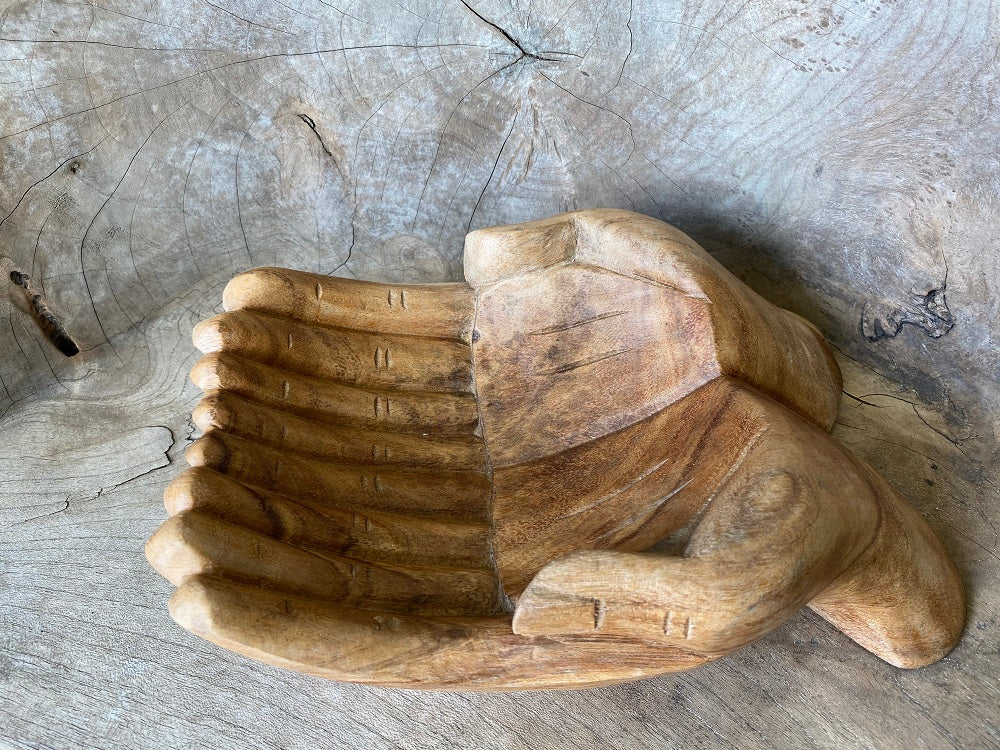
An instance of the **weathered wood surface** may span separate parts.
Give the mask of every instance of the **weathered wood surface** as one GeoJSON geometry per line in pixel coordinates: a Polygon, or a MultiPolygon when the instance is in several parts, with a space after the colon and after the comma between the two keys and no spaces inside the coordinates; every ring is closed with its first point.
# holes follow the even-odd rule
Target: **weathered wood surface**
{"type": "Polygon", "coordinates": [[[43,339],[17,296],[0,295],[6,325],[0,331],[0,739],[9,746],[456,747],[998,747],[1000,573],[998,472],[1000,271],[997,259],[998,10],[993,3],[790,2],[578,3],[433,3],[241,2],[56,3],[39,1],[0,4],[0,254],[31,276],[81,345],[81,355],[66,360],[43,339]],[[195,429],[188,418],[198,396],[185,374],[197,356],[188,339],[193,324],[215,312],[223,281],[246,267],[271,263],[362,278],[432,282],[458,277],[461,240],[467,230],[596,205],[628,207],[663,218],[688,232],[766,297],[811,319],[839,349],[846,390],[834,435],[875,466],[923,514],[955,556],[970,593],[967,630],[956,651],[934,666],[908,673],[883,664],[810,614],[800,615],[760,643],[696,672],[570,695],[415,694],[329,684],[257,665],[198,641],[174,626],[161,605],[170,590],[147,566],[140,548],[162,517],[161,495],[195,429]]]}

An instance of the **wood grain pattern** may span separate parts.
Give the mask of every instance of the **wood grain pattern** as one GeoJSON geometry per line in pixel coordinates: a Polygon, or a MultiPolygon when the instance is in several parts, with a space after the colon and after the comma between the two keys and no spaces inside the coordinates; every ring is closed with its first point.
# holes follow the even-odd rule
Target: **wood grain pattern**
{"type": "Polygon", "coordinates": [[[459,2],[386,3],[154,0],[138,4],[29,0],[0,6],[0,254],[30,277],[82,349],[67,359],[49,344],[20,298],[0,295],[0,743],[11,747],[316,748],[588,748],[1000,748],[996,670],[1000,600],[999,347],[1000,253],[996,252],[997,172],[991,159],[1000,116],[993,73],[1000,22],[994,4],[978,0],[933,4],[687,0],[673,4],[525,3],[468,2],[481,15],[548,62],[529,57],[459,2]],[[634,209],[677,225],[764,297],[815,322],[831,342],[845,381],[834,437],[868,462],[916,507],[954,555],[970,594],[968,624],[956,650],[932,667],[906,672],[866,657],[816,614],[804,611],[765,638],[699,670],[590,691],[472,694],[379,690],[314,679],[237,658],[178,629],[161,606],[171,588],[141,558],[141,545],[162,521],[162,488],[180,473],[200,392],[186,377],[197,356],[189,341],[193,325],[216,314],[224,282],[252,266],[273,265],[395,283],[460,280],[462,240],[469,230],[599,205],[634,209]]]}
{"type": "Polygon", "coordinates": [[[808,604],[863,646],[896,666],[917,667],[937,661],[954,646],[966,622],[964,589],[959,573],[933,531],[871,469],[828,438],[841,377],[823,339],[803,321],[752,294],[681,232],[642,215],[604,209],[470,234],[467,274],[477,285],[397,288],[266,268],[237,276],[224,296],[227,311],[196,326],[193,343],[205,354],[192,375],[208,396],[194,413],[205,434],[186,451],[192,469],[167,489],[169,518],[146,545],[147,558],[177,589],[169,607],[174,620],[198,636],[263,661],[334,679],[402,687],[503,690],[603,685],[700,666],[764,636],[808,604]],[[323,283],[332,308],[302,312],[294,303],[323,283]],[[473,443],[478,463],[458,469],[444,467],[473,443]],[[635,554],[673,537],[681,554],[635,554]],[[414,327],[439,311],[448,321],[430,323],[431,336],[414,327]],[[456,424],[443,419],[445,405],[466,416],[456,424]],[[428,544],[439,547],[434,565],[426,565],[428,544]],[[357,402],[372,406],[365,419],[355,414],[357,402]],[[240,405],[219,418],[220,402],[240,405]]]}

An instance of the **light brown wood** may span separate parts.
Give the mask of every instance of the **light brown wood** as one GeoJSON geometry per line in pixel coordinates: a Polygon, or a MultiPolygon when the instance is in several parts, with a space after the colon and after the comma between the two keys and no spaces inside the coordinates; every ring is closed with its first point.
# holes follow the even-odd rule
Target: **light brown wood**
{"type": "Polygon", "coordinates": [[[754,295],[681,232],[655,220],[625,211],[594,210],[471,233],[466,241],[466,284],[388,285],[268,268],[242,273],[225,288],[225,312],[197,326],[193,340],[205,354],[191,375],[207,395],[193,417],[206,434],[187,451],[192,468],[169,487],[165,502],[172,516],[146,545],[149,560],[178,589],[170,603],[173,618],[197,635],[266,662],[340,680],[412,687],[500,690],[609,684],[697,666],[762,637],[807,604],[871,652],[900,667],[930,664],[954,646],[965,620],[964,592],[957,570],[930,528],[883,480],[829,437],[841,389],[840,373],[822,338],[810,324],[754,295]]]}

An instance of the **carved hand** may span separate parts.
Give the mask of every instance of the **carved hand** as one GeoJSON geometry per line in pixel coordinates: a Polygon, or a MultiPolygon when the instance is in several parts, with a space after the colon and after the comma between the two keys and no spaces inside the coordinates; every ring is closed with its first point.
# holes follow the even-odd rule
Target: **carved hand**
{"type": "Polygon", "coordinates": [[[823,342],[808,324],[758,298],[682,234],[658,221],[621,211],[589,211],[468,235],[465,284],[406,286],[353,281],[279,269],[258,269],[235,278],[225,290],[225,313],[197,326],[193,341],[206,354],[191,375],[206,394],[193,417],[205,434],[187,453],[190,468],[167,489],[169,519],[146,545],[151,564],[178,588],[170,604],[175,621],[199,636],[263,661],[335,679],[409,687],[479,689],[575,687],[623,681],[698,666],[768,633],[807,603],[862,645],[895,664],[914,667],[937,659],[955,643],[964,621],[963,590],[956,570],[931,530],[874,472],[827,436],[840,394],[839,374],[823,342]]]}

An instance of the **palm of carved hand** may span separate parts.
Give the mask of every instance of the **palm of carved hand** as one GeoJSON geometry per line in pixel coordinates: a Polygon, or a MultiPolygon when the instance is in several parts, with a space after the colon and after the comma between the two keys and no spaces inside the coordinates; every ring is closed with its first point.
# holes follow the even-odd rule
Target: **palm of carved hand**
{"type": "MultiPolygon", "coordinates": [[[[392,286],[265,268],[238,277],[226,288],[225,313],[198,326],[194,342],[206,354],[191,375],[206,394],[193,417],[206,434],[187,453],[192,467],[167,490],[168,521],[147,546],[150,560],[178,589],[171,606],[173,617],[198,635],[266,661],[339,679],[408,686],[483,688],[554,687],[612,682],[695,666],[765,634],[808,601],[862,644],[898,663],[926,660],[954,630],[954,620],[930,624],[947,633],[911,654],[855,621],[872,603],[848,604],[832,581],[870,566],[867,558],[882,547],[883,501],[854,460],[831,447],[827,474],[860,476],[832,503],[799,471],[816,457],[787,447],[823,441],[821,430],[738,382],[746,378],[820,424],[830,413],[831,370],[810,331],[791,316],[768,306],[765,326],[780,343],[801,344],[796,365],[811,385],[787,382],[782,367],[726,370],[714,303],[677,269],[597,268],[580,257],[548,257],[569,247],[564,216],[487,236],[465,259],[474,289],[464,284],[392,286]],[[683,557],[633,554],[676,532],[686,544],[683,557]]],[[[624,219],[618,212],[593,221],[604,238],[624,219]]],[[[677,232],[651,242],[676,242],[677,232]]]]}

